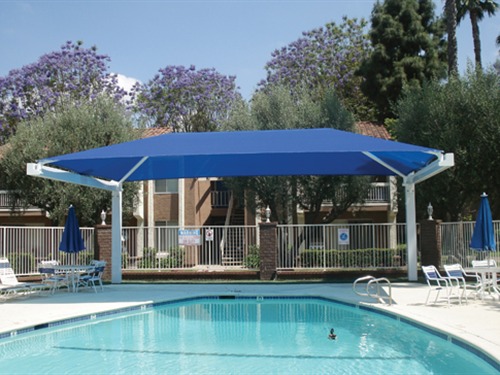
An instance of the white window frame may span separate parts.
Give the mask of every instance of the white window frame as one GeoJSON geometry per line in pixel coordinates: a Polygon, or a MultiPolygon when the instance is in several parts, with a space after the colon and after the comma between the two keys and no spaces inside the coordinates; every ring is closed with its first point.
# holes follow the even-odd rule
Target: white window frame
{"type": "Polygon", "coordinates": [[[179,180],[177,179],[161,179],[159,180],[155,180],[154,183],[154,190],[155,194],[178,194],[179,188],[179,180]],[[173,186],[175,183],[175,187],[173,186]]]}

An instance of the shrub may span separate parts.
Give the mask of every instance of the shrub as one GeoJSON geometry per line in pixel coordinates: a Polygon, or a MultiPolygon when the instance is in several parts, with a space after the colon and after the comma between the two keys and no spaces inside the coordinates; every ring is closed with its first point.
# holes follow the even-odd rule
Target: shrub
{"type": "Polygon", "coordinates": [[[307,268],[336,268],[340,267],[347,268],[361,268],[384,267],[399,267],[406,264],[406,247],[403,245],[395,249],[380,249],[376,248],[343,250],[312,250],[308,249],[303,251],[300,255],[300,266],[307,268]]]}
{"type": "Polygon", "coordinates": [[[138,263],[138,268],[141,269],[166,268],[176,268],[181,267],[184,263],[185,253],[183,248],[177,247],[170,248],[167,252],[169,255],[161,258],[157,258],[158,250],[154,248],[149,247],[144,249],[143,257],[138,263]]]}
{"type": "Polygon", "coordinates": [[[260,250],[259,246],[255,245],[251,245],[250,247],[249,245],[248,253],[245,257],[243,261],[244,266],[247,268],[253,269],[261,267],[260,266],[260,250]]]}

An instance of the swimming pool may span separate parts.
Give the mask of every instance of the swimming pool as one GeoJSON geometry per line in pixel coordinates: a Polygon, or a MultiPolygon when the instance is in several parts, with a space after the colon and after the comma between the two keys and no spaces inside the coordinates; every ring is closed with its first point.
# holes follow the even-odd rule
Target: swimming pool
{"type": "Polygon", "coordinates": [[[90,316],[88,320],[50,327],[43,325],[37,330],[0,341],[1,372],[10,374],[39,373],[51,373],[166,374],[218,373],[223,374],[318,374],[325,373],[444,374],[448,373],[497,374],[497,370],[488,363],[472,353],[440,336],[425,331],[398,319],[322,298],[295,298],[214,296],[166,303],[114,315],[90,316]],[[331,327],[337,336],[334,341],[328,338],[331,327]]]}

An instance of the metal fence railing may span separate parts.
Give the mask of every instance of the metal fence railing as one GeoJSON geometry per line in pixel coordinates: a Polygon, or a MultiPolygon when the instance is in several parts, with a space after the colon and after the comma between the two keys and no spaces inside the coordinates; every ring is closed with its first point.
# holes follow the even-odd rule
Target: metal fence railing
{"type": "MultiPolygon", "coordinates": [[[[488,256],[492,257],[500,264],[500,254],[498,251],[489,253],[487,252],[480,252],[469,249],[475,222],[471,221],[465,222],[441,223],[440,227],[441,235],[441,265],[448,264],[459,263],[464,267],[471,267],[472,265],[471,260],[483,259],[488,256]]],[[[498,248],[500,241],[500,221],[493,221],[496,242],[498,248]]]]}
{"type": "MultiPolygon", "coordinates": [[[[259,268],[258,246],[259,242],[258,226],[226,226],[192,227],[165,226],[161,227],[123,227],[122,248],[122,269],[134,271],[214,268],[222,270],[240,268],[259,268]]],[[[345,224],[303,225],[277,225],[278,252],[277,265],[279,270],[290,269],[373,269],[402,268],[406,266],[406,237],[405,224],[345,224]]],[[[74,255],[69,255],[58,250],[64,227],[26,227],[0,227],[0,257],[7,257],[18,275],[38,274],[37,264],[43,260],[58,260],[61,264],[86,263],[94,257],[94,228],[81,228],[87,250],[74,255]]],[[[460,263],[465,267],[469,267],[473,259],[483,259],[488,255],[500,262],[500,251],[489,254],[474,251],[469,248],[474,222],[440,223],[442,264],[460,263]]],[[[496,242],[500,244],[500,221],[494,221],[496,242]]]]}
{"type": "Polygon", "coordinates": [[[202,268],[207,266],[236,267],[249,266],[248,259],[258,242],[257,226],[228,226],[188,227],[164,226],[162,227],[124,227],[123,232],[123,268],[129,270],[153,270],[202,268]]]}
{"type": "Polygon", "coordinates": [[[396,268],[406,266],[406,241],[405,224],[395,224],[339,224],[317,225],[278,225],[278,269],[301,268],[317,268],[321,269],[334,268],[347,268],[351,269],[372,268],[396,268]]]}
{"type": "Polygon", "coordinates": [[[80,228],[87,249],[77,254],[67,254],[59,250],[59,244],[60,244],[64,227],[0,227],[0,241],[1,245],[0,256],[8,258],[16,274],[23,275],[34,274],[38,273],[38,263],[43,260],[57,260],[62,264],[70,264],[76,262],[86,264],[94,257],[94,228],[80,228]]]}

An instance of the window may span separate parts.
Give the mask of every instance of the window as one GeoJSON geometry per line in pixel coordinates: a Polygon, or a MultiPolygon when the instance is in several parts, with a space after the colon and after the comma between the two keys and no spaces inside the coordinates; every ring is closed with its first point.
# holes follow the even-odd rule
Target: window
{"type": "Polygon", "coordinates": [[[176,179],[164,179],[160,180],[155,180],[155,193],[178,193],[178,180],[176,179]]]}

